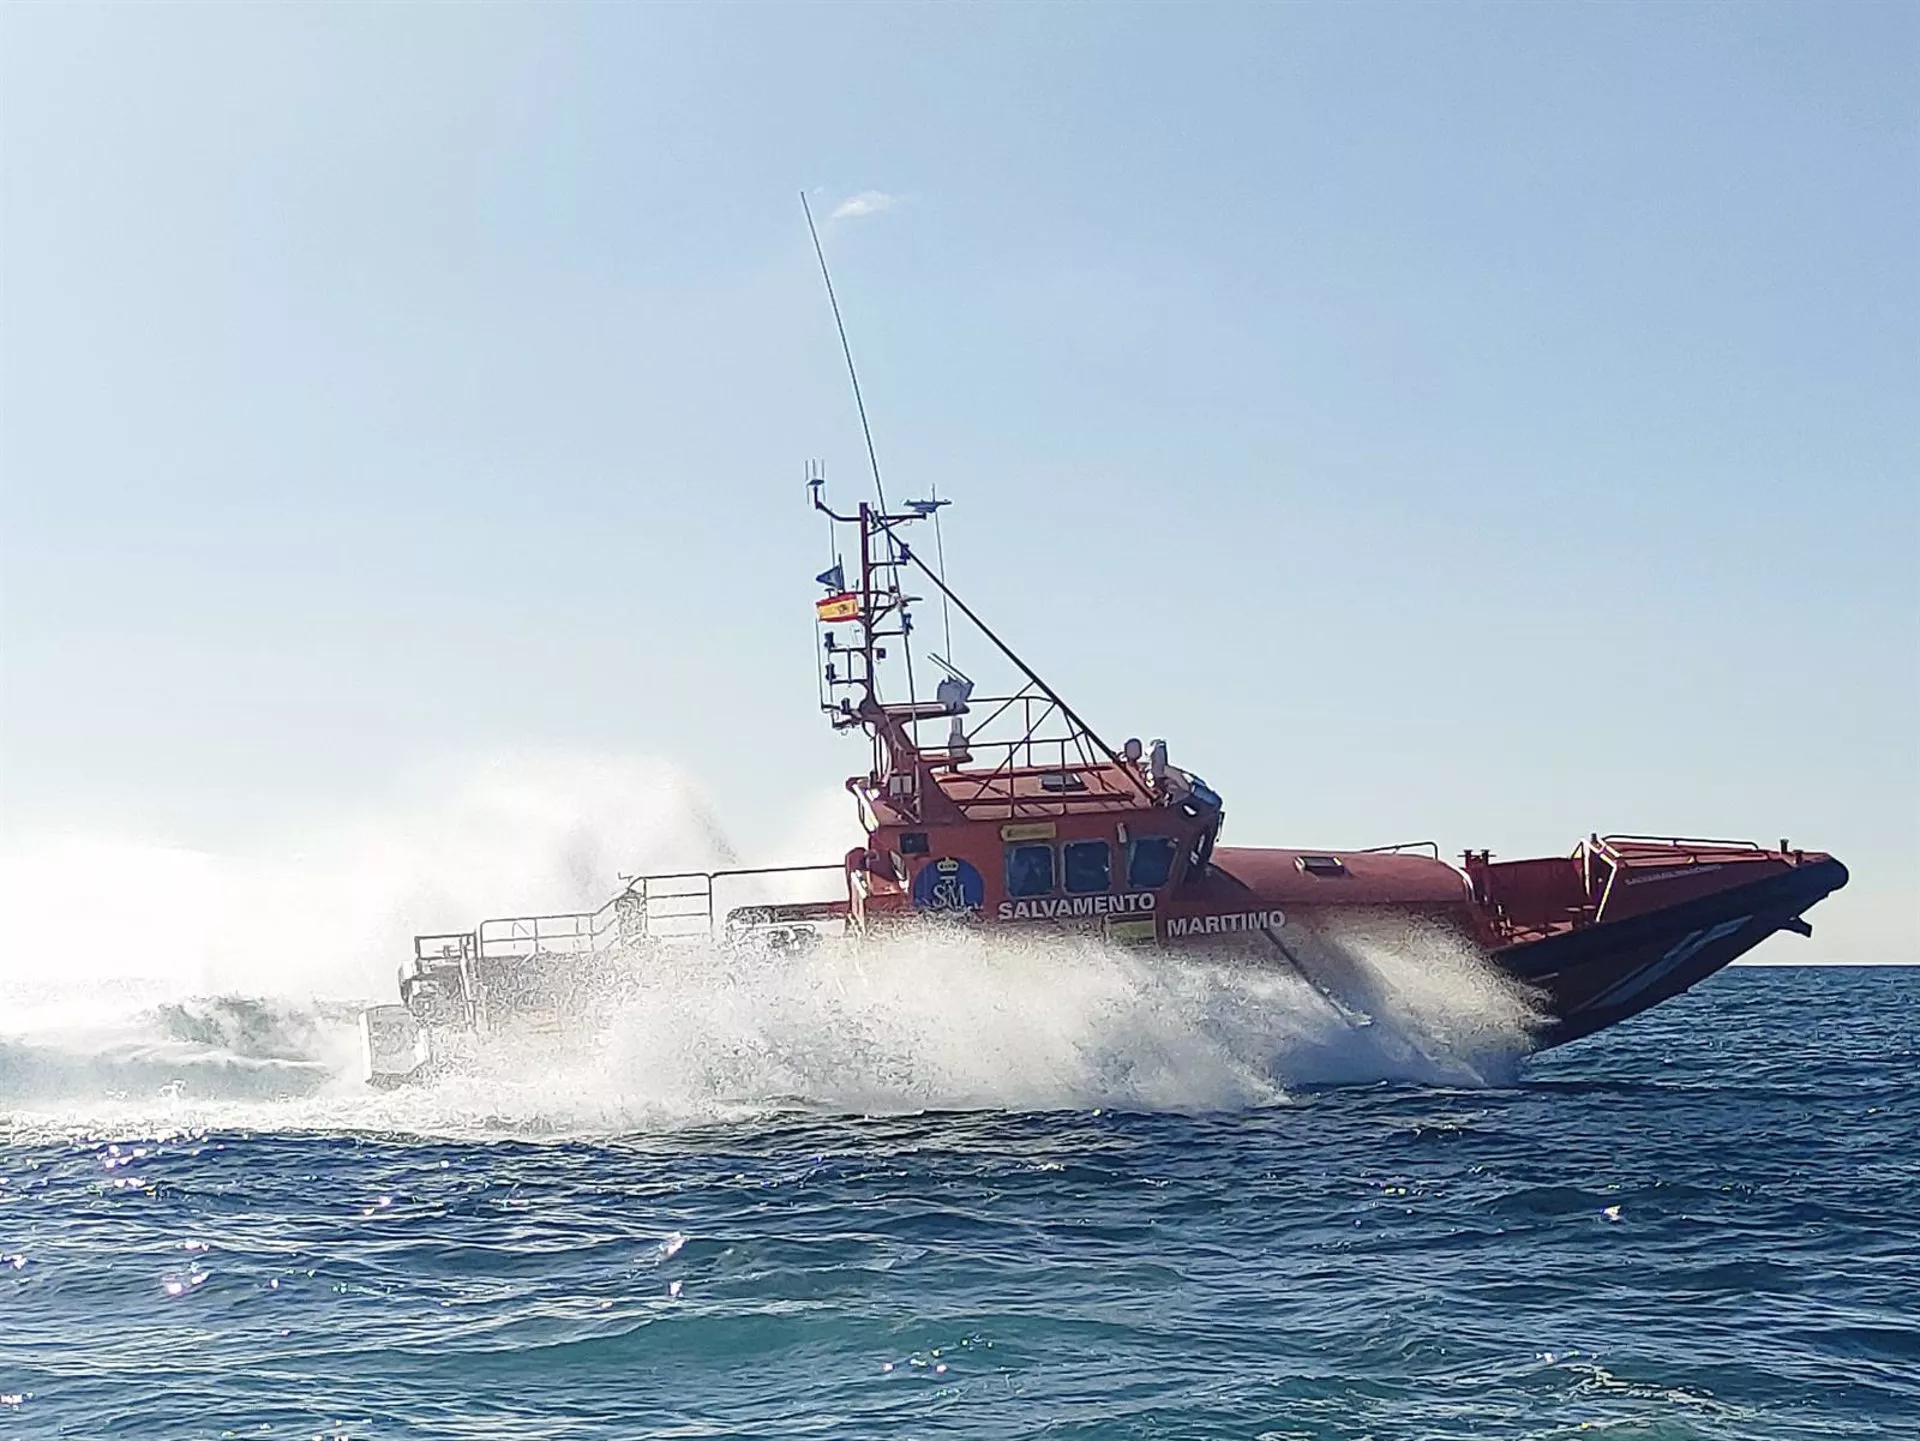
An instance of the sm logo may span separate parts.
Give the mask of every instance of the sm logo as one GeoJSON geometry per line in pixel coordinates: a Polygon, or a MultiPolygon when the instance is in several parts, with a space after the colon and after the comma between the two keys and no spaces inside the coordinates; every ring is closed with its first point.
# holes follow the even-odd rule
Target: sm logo
{"type": "Polygon", "coordinates": [[[955,858],[938,858],[926,864],[915,877],[911,890],[912,903],[919,910],[952,914],[969,914],[976,911],[985,903],[985,883],[979,871],[966,861],[955,858]]]}

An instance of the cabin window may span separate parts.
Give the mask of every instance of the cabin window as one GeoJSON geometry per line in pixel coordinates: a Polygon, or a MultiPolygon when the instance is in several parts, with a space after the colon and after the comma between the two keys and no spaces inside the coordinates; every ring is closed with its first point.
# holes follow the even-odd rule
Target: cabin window
{"type": "Polygon", "coordinates": [[[1024,844],[1008,847],[1006,854],[1007,893],[1014,898],[1049,895],[1054,889],[1054,855],[1051,846],[1044,844],[1024,844]]]}
{"type": "Polygon", "coordinates": [[[1070,894],[1102,893],[1111,890],[1112,872],[1110,848],[1105,839],[1067,843],[1063,848],[1063,873],[1065,890],[1070,894]]]}
{"type": "Polygon", "coordinates": [[[1195,840],[1188,862],[1186,873],[1189,878],[1196,878],[1204,874],[1209,864],[1219,827],[1218,820],[1206,827],[1195,840]]]}
{"type": "Polygon", "coordinates": [[[1142,836],[1131,841],[1129,847],[1127,880],[1130,890],[1156,890],[1168,883],[1176,851],[1176,842],[1172,837],[1142,836]]]}

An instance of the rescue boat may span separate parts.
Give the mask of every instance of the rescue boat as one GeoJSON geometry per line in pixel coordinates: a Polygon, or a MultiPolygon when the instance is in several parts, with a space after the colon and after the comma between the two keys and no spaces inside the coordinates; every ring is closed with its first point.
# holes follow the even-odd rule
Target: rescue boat
{"type": "Polygon", "coordinates": [[[831,509],[819,469],[809,470],[808,498],[848,546],[816,580],[820,703],[834,727],[870,741],[870,768],[847,781],[866,839],[840,859],[820,865],[634,878],[595,912],[490,918],[465,931],[418,936],[400,976],[400,1004],[371,1007],[361,1015],[367,1081],[384,1087],[428,1076],[494,1034],[582,1024],[669,946],[717,946],[738,965],[772,964],[778,954],[825,943],[857,945],[913,926],[956,925],[1027,935],[1064,932],[1096,941],[1287,968],[1343,1014],[1365,1019],[1364,979],[1343,937],[1409,923],[1441,932],[1528,993],[1540,1019],[1530,1042],[1538,1050],[1580,1039],[1683,993],[1781,930],[1811,935],[1804,912],[1848,880],[1843,864],[1827,853],[1748,841],[1590,833],[1566,854],[1510,860],[1470,848],[1452,865],[1432,842],[1364,847],[1244,847],[1223,843],[1227,807],[1217,790],[1173,761],[1163,740],[1107,742],[948,586],[942,565],[913,548],[917,526],[938,526],[943,499],[831,509]],[[1013,677],[1001,695],[985,697],[948,656],[916,649],[912,588],[924,585],[970,626],[1013,677]]]}

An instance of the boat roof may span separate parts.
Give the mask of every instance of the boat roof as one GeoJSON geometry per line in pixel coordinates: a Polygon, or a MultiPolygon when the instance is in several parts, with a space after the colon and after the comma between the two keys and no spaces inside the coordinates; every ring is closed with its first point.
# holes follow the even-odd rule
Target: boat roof
{"type": "Polygon", "coordinates": [[[1041,766],[968,767],[923,756],[914,770],[920,784],[930,784],[939,798],[924,806],[913,792],[893,789],[900,777],[860,777],[851,783],[870,806],[877,824],[914,828],[930,824],[1056,819],[1070,816],[1141,814],[1166,810],[1125,766],[1102,762],[1041,766]]]}
{"type": "Polygon", "coordinates": [[[1061,767],[1001,767],[991,771],[957,769],[933,771],[933,777],[943,794],[969,819],[1136,811],[1148,807],[1140,782],[1109,762],[1061,767]]]}

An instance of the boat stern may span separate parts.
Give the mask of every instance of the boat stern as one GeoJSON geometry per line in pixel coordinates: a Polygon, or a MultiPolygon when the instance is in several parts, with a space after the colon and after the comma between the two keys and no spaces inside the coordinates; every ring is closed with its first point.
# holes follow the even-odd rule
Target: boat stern
{"type": "Polygon", "coordinates": [[[359,1018],[364,1082],[379,1089],[390,1089],[423,1079],[432,1061],[432,1048],[428,1029],[406,1005],[384,1004],[363,1008],[359,1018]]]}

